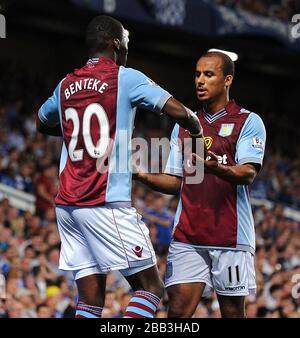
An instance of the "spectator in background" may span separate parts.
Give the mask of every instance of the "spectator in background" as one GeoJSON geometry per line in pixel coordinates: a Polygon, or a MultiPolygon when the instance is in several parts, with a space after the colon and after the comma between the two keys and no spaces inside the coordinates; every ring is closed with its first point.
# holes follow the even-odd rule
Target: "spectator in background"
{"type": "Polygon", "coordinates": [[[257,316],[257,304],[254,302],[246,302],[246,314],[247,318],[256,318],[257,316]]]}
{"type": "Polygon", "coordinates": [[[56,182],[57,174],[57,168],[55,164],[51,163],[44,167],[42,174],[38,178],[36,182],[36,212],[39,217],[44,218],[46,211],[50,208],[54,208],[54,197],[57,192],[57,186],[56,182]]]}
{"type": "Polygon", "coordinates": [[[52,316],[51,310],[46,304],[42,303],[42,304],[37,305],[36,309],[37,317],[38,318],[51,318],[52,316]]]}
{"type": "Polygon", "coordinates": [[[155,224],[148,221],[146,224],[149,230],[149,236],[154,249],[156,253],[159,253],[160,247],[160,245],[157,234],[158,234],[158,230],[156,225],[155,224]]]}
{"type": "Polygon", "coordinates": [[[297,9],[299,6],[297,0],[271,0],[267,1],[263,0],[241,0],[237,1],[233,0],[215,0],[216,4],[221,4],[236,9],[240,9],[261,15],[279,19],[285,21],[286,21],[290,18],[292,14],[297,13],[297,9]]]}
{"type": "Polygon", "coordinates": [[[33,175],[33,165],[28,162],[24,162],[20,164],[20,167],[19,172],[15,177],[16,185],[14,186],[18,189],[23,191],[27,193],[33,194],[35,189],[34,184],[32,179],[33,175]]]}
{"type": "Polygon", "coordinates": [[[20,288],[17,292],[15,296],[17,300],[21,303],[23,307],[23,311],[22,316],[24,318],[37,318],[36,307],[34,300],[32,292],[26,288],[20,288]]]}
{"type": "Polygon", "coordinates": [[[179,200],[179,197],[177,196],[172,196],[169,201],[169,210],[171,214],[172,214],[174,218],[175,216],[179,200]]]}
{"type": "Polygon", "coordinates": [[[16,300],[12,300],[9,306],[8,307],[8,318],[26,318],[24,314],[24,307],[21,302],[20,302],[16,300]]]}
{"type": "Polygon", "coordinates": [[[153,223],[156,227],[157,231],[158,249],[158,254],[162,255],[167,252],[169,246],[171,241],[172,236],[172,232],[173,226],[172,228],[174,218],[168,210],[166,206],[166,198],[160,194],[155,194],[151,208],[144,208],[142,212],[142,216],[146,223],[153,223]]]}
{"type": "Polygon", "coordinates": [[[134,206],[137,210],[138,213],[142,213],[142,210],[144,206],[144,203],[145,191],[141,185],[137,183],[133,182],[132,193],[132,201],[134,206]]]}
{"type": "Polygon", "coordinates": [[[297,311],[297,305],[292,297],[289,296],[289,297],[284,298],[280,303],[280,310],[281,318],[300,318],[300,312],[297,311]]]}
{"type": "Polygon", "coordinates": [[[16,148],[20,151],[23,151],[25,142],[24,141],[24,136],[21,134],[19,126],[17,124],[13,124],[13,125],[11,128],[8,138],[8,146],[11,148],[15,147],[16,148]]]}
{"type": "Polygon", "coordinates": [[[116,316],[116,318],[120,318],[124,317],[125,312],[126,314],[126,309],[132,297],[133,296],[129,293],[125,292],[121,295],[119,303],[120,305],[119,312],[116,316]]]}
{"type": "Polygon", "coordinates": [[[16,163],[12,161],[10,161],[7,166],[6,169],[1,170],[0,175],[0,181],[1,183],[13,188],[15,188],[17,183],[15,179],[16,169],[16,163]]]}
{"type": "Polygon", "coordinates": [[[118,302],[117,303],[115,293],[113,290],[109,289],[107,291],[106,289],[105,303],[102,316],[104,318],[111,318],[118,317],[118,315],[120,311],[120,306],[118,302]]]}
{"type": "Polygon", "coordinates": [[[2,163],[3,168],[6,168],[10,162],[13,165],[14,169],[15,169],[18,164],[18,160],[19,160],[20,153],[16,147],[9,147],[8,145],[9,150],[5,157],[3,158],[2,163]]]}

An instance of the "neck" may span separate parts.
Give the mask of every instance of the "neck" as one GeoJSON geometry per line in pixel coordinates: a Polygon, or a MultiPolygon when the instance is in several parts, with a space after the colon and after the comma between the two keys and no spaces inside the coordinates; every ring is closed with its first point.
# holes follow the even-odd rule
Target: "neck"
{"type": "Polygon", "coordinates": [[[212,100],[209,102],[205,102],[204,104],[204,108],[206,112],[207,113],[211,115],[212,115],[224,108],[229,101],[229,97],[228,92],[227,94],[219,98],[214,99],[216,100],[212,100]]]}

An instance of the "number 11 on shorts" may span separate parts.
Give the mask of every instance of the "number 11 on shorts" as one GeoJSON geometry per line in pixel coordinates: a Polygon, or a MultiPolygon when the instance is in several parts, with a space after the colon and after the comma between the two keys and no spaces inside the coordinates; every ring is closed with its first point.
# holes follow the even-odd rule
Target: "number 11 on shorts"
{"type": "Polygon", "coordinates": [[[234,267],[233,266],[229,266],[228,269],[228,275],[229,283],[232,284],[233,282],[233,278],[235,277],[235,279],[238,284],[240,283],[240,278],[239,267],[238,265],[234,267]],[[234,277],[233,274],[235,271],[235,275],[234,277]]]}

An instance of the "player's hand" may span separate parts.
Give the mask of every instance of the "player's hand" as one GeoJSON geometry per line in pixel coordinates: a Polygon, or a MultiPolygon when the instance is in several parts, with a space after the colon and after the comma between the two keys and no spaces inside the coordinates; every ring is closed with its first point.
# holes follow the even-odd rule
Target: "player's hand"
{"type": "Polygon", "coordinates": [[[218,156],[211,151],[209,151],[208,150],[206,159],[200,158],[197,154],[193,153],[192,156],[192,161],[194,165],[196,164],[196,160],[200,163],[202,162],[203,164],[205,173],[209,173],[214,174],[218,172],[219,166],[218,156]]]}
{"type": "Polygon", "coordinates": [[[133,181],[134,180],[139,181],[143,181],[142,180],[144,176],[144,173],[140,172],[136,172],[132,174],[133,181]]]}
{"type": "Polygon", "coordinates": [[[140,168],[133,163],[132,166],[132,177],[133,179],[138,181],[142,178],[143,174],[140,168]]]}

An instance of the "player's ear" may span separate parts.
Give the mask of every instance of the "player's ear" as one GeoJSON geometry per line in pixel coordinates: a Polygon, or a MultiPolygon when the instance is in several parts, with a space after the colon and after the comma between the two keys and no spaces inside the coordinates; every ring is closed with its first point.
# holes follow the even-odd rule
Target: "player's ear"
{"type": "Polygon", "coordinates": [[[119,39],[115,38],[113,41],[114,49],[118,51],[119,51],[121,43],[119,39]]]}
{"type": "Polygon", "coordinates": [[[225,80],[225,85],[226,87],[230,87],[232,83],[233,79],[233,76],[231,75],[226,75],[225,80]]]}

